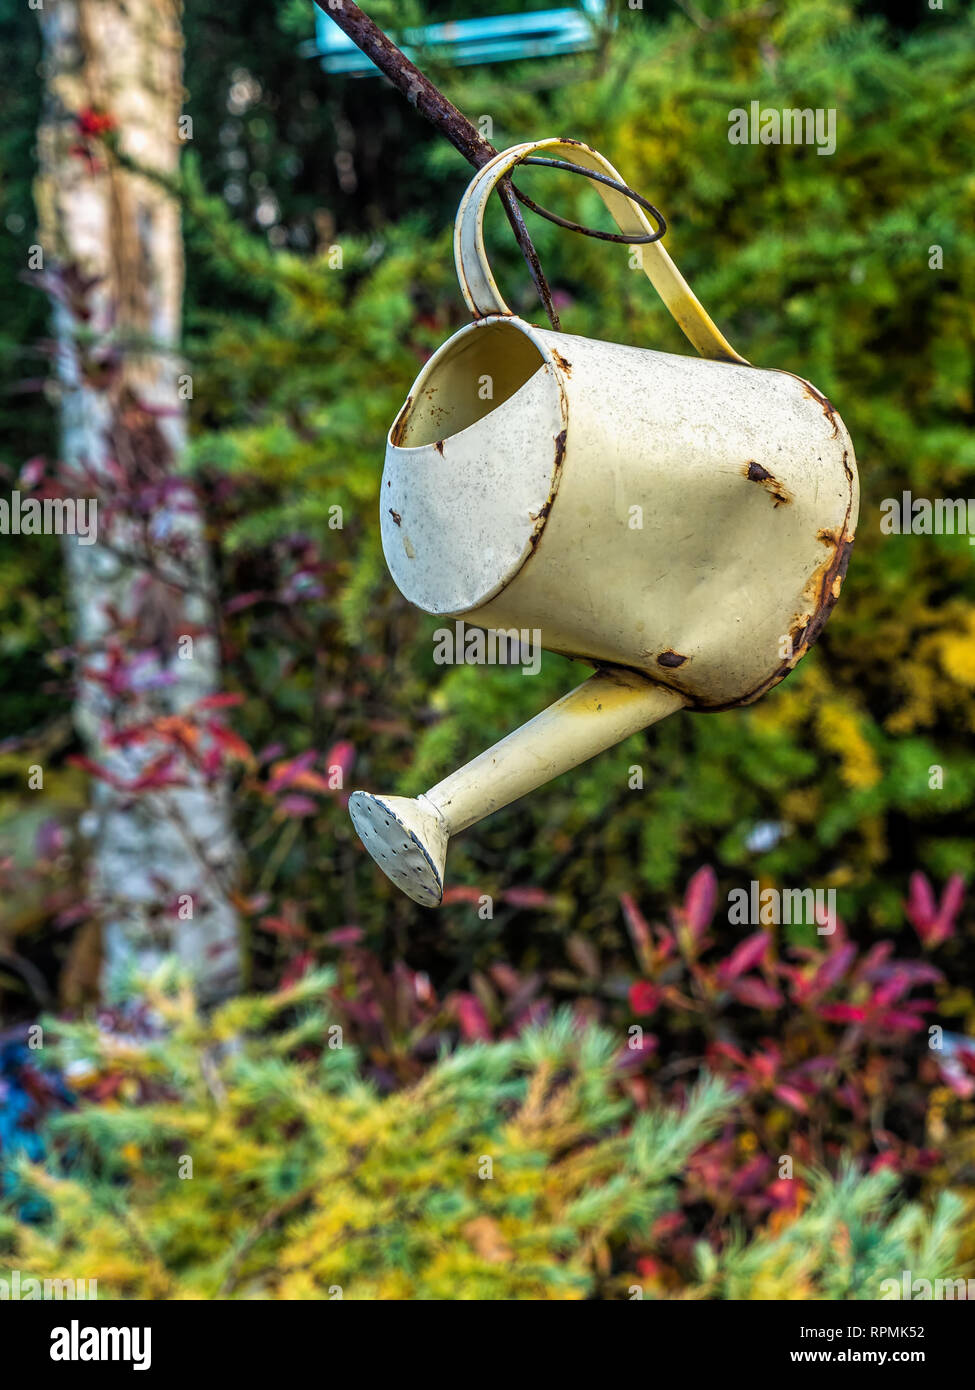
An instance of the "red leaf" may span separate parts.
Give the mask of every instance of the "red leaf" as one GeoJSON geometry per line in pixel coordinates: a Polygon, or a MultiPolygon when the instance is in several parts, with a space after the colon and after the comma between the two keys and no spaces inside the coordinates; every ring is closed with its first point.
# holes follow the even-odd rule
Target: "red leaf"
{"type": "Polygon", "coordinates": [[[286,913],[284,916],[266,916],[260,919],[258,924],[261,929],[270,933],[289,939],[299,940],[307,937],[308,933],[305,926],[286,913]]]}
{"type": "Polygon", "coordinates": [[[732,994],[740,1002],[757,1009],[774,1009],[780,1007],[784,1001],[782,994],[778,990],[755,977],[736,981],[732,986],[732,994]]]}
{"type": "Polygon", "coordinates": [[[338,768],[341,773],[341,779],[343,784],[355,761],[356,753],[355,746],[348,740],[337,742],[324,754],[324,764],[330,776],[333,768],[338,768]]]}
{"type": "Polygon", "coordinates": [[[237,595],[227,601],[223,606],[223,610],[227,615],[231,615],[263,600],[266,596],[263,591],[253,591],[237,595]]]}
{"type": "Polygon", "coordinates": [[[314,750],[307,750],[295,757],[274,763],[269,770],[268,790],[273,794],[293,785],[309,770],[316,757],[314,750]]]}
{"type": "Polygon", "coordinates": [[[481,890],[475,887],[464,885],[457,885],[444,889],[442,901],[445,905],[462,902],[471,903],[478,903],[483,895],[481,890]]]}
{"type": "Polygon", "coordinates": [[[86,106],[78,112],[75,118],[80,133],[87,138],[96,138],[114,129],[116,125],[115,118],[110,114],[98,112],[92,108],[86,106]]]}
{"type": "Polygon", "coordinates": [[[879,1015],[876,1021],[882,1030],[892,1032],[901,1031],[916,1032],[924,1028],[924,1020],[911,1013],[900,1011],[889,1011],[879,1015]]]}
{"type": "Polygon", "coordinates": [[[933,922],[937,914],[937,906],[931,885],[924,872],[916,871],[910,875],[909,886],[909,895],[906,907],[907,915],[920,934],[933,922]]]}
{"type": "Polygon", "coordinates": [[[229,755],[247,763],[252,763],[254,759],[252,750],[247,742],[233,731],[215,721],[208,721],[207,729],[221,748],[229,755]]]}
{"type": "Polygon", "coordinates": [[[459,993],[454,996],[453,1004],[462,1036],[468,1041],[483,1040],[487,1041],[491,1039],[492,1034],[484,1008],[475,995],[468,993],[459,993]]]}
{"type": "Polygon", "coordinates": [[[285,989],[298,982],[312,967],[314,963],[314,954],[310,952],[304,952],[294,958],[283,973],[280,988],[285,989]]]}
{"type": "Polygon", "coordinates": [[[208,710],[242,705],[244,697],[241,693],[224,692],[205,697],[196,702],[195,708],[199,710],[208,710]]]}
{"type": "Polygon", "coordinates": [[[647,1016],[654,1012],[660,1001],[660,993],[656,986],[647,981],[636,981],[629,988],[629,1003],[631,1011],[637,1016],[647,1016]]]}
{"type": "Polygon", "coordinates": [[[683,912],[689,928],[695,937],[700,936],[709,925],[715,909],[717,893],[717,879],[713,869],[706,865],[697,871],[689,882],[683,905],[683,912]]]}
{"type": "Polygon", "coordinates": [[[719,965],[717,975],[724,981],[729,981],[749,971],[762,961],[767,951],[771,938],[769,933],[760,931],[750,936],[740,943],[726,960],[719,965]]]}
{"type": "Polygon", "coordinates": [[[774,1087],[774,1094],[787,1105],[805,1115],[808,1110],[808,1104],[806,1098],[792,1086],[782,1084],[774,1087]]]}
{"type": "Polygon", "coordinates": [[[817,1012],[820,1017],[829,1022],[852,1023],[864,1022],[866,1018],[866,1011],[862,1008],[843,1003],[828,1005],[823,1005],[818,1008],[817,1012]]]}
{"type": "Polygon", "coordinates": [[[356,945],[363,940],[365,934],[360,927],[353,925],[348,925],[334,929],[326,934],[325,939],[329,945],[344,947],[356,945]]]}
{"type": "Polygon", "coordinates": [[[847,943],[831,953],[818,969],[812,982],[812,990],[816,995],[825,993],[843,978],[856,957],[856,948],[852,943],[847,943]]]}
{"type": "Polygon", "coordinates": [[[512,906],[523,908],[547,908],[554,904],[554,899],[541,888],[527,886],[508,889],[501,896],[502,900],[512,906]]]}
{"type": "Polygon", "coordinates": [[[649,925],[629,893],[622,893],[620,898],[625,920],[638,958],[643,966],[648,966],[652,958],[652,943],[649,925]]]}

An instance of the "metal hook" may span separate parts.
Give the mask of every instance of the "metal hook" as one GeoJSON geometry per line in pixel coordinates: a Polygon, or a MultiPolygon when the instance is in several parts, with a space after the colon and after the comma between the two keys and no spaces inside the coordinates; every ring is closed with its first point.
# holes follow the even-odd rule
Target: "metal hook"
{"type": "Polygon", "coordinates": [[[606,232],[574,223],[540,206],[511,183],[511,188],[520,202],[538,215],[565,229],[604,241],[629,245],[654,243],[663,237],[667,229],[666,221],[660,211],[640,194],[620,182],[589,168],[565,161],[545,157],[527,156],[517,163],[548,166],[579,174],[613,188],[623,194],[649,213],[658,226],[659,231],[640,236],[606,232]]]}

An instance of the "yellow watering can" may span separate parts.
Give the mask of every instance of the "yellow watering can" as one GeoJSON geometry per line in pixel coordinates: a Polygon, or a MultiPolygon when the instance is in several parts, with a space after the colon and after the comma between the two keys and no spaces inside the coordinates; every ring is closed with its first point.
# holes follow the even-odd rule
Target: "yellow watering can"
{"type": "MultiPolygon", "coordinates": [[[[579,142],[556,139],[511,147],[479,170],[462,199],[455,224],[455,267],[474,321],[456,333],[427,361],[389,433],[381,492],[382,541],[390,574],[406,598],[423,610],[495,631],[538,629],[543,648],[589,662],[597,673],[519,729],[415,799],[354,792],[350,814],[365,847],[392,881],[419,904],[436,907],[442,899],[448,838],[681,707],[710,712],[751,703],[788,674],[818,636],[841,589],[858,516],[858,482],[851,437],[830,402],[806,381],[787,372],[752,367],[728,345],[657,240],[641,247],[643,270],[702,359],[617,345],[534,327],[510,312],[494,281],[482,241],[485,203],[500,179],[538,149],[621,181],[604,157],[579,142]]],[[[653,232],[643,212],[617,188],[595,184],[623,234],[642,239],[653,232]]]]}

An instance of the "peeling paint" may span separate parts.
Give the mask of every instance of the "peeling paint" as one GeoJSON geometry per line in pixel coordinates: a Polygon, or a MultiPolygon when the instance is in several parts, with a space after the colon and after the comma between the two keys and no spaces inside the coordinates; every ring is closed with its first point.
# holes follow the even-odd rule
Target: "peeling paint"
{"type": "Polygon", "coordinates": [[[389,435],[389,443],[395,447],[401,446],[406,423],[412,406],[413,398],[411,393],[407,398],[391,428],[389,435]]]}
{"type": "Polygon", "coordinates": [[[832,438],[837,438],[839,425],[835,410],[828,398],[809,383],[803,379],[802,383],[804,392],[821,407],[825,416],[832,426],[832,438]]]}

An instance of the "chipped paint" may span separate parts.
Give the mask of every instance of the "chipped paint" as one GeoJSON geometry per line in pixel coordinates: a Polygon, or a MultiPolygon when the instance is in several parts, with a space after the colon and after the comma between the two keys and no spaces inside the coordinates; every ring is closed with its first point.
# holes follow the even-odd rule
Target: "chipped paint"
{"type": "Polygon", "coordinates": [[[413,399],[412,393],[406,399],[390,431],[389,436],[390,443],[397,446],[401,443],[406,424],[412,407],[413,399]]]}
{"type": "Polygon", "coordinates": [[[761,483],[772,499],[775,507],[792,502],[792,497],[786,488],[765,468],[755,461],[749,461],[744,465],[743,472],[745,477],[752,481],[761,483]]]}

